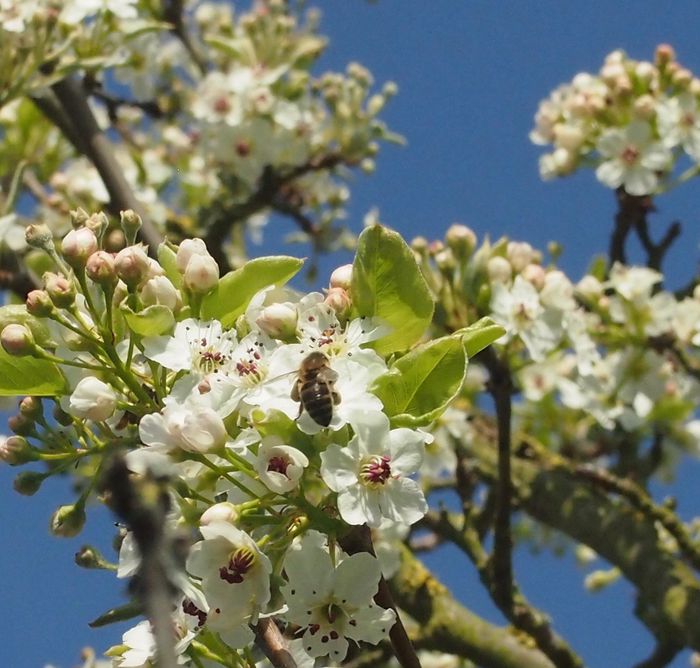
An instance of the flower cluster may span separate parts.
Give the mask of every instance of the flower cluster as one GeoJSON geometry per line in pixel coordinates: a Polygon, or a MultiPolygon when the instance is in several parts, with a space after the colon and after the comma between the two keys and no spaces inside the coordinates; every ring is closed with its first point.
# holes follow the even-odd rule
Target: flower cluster
{"type": "Polygon", "coordinates": [[[655,62],[635,61],[619,50],[608,55],[598,75],[580,73],[570,82],[555,89],[548,99],[541,102],[530,137],[535,144],[553,145],[553,151],[540,157],[540,172],[544,180],[566,175],[583,166],[594,166],[598,180],[610,188],[623,188],[629,195],[640,196],[654,194],[669,188],[675,167],[684,156],[693,166],[678,178],[684,180],[694,175],[700,156],[700,115],[697,110],[700,97],[700,80],[678,62],[671,47],[662,45],[657,48],[655,62]]]}
{"type": "MultiPolygon", "coordinates": [[[[221,656],[222,643],[231,651],[245,650],[255,638],[250,628],[263,616],[274,615],[301,644],[300,655],[343,660],[351,641],[375,643],[385,640],[397,616],[374,602],[381,574],[379,561],[367,552],[345,554],[338,542],[353,526],[393,527],[383,541],[402,535],[427,512],[422,486],[415,480],[431,438],[424,430],[394,425],[382,402],[381,380],[397,373],[372,346],[380,346],[395,330],[380,319],[358,313],[353,298],[351,264],[336,270],[325,293],[300,294],[281,286],[302,264],[290,257],[259,258],[254,265],[260,273],[239,281],[240,270],[220,278],[218,266],[199,238],[159,246],[156,260],[135,239],[141,220],[132,210],[121,213],[121,228],[130,244],[115,254],[105,248],[107,216],[74,211],[71,229],[56,248],[49,228],[34,226],[27,229],[27,244],[47,255],[55,270],[44,273],[43,287],[29,293],[25,305],[0,308],[2,358],[22,370],[20,385],[28,396],[10,423],[15,435],[3,441],[0,456],[11,465],[45,461],[47,472],[26,471],[17,478],[17,490],[30,495],[53,473],[69,470],[83,480],[78,500],[55,511],[51,527],[57,535],[76,535],[85,520],[85,507],[95,488],[95,475],[112,452],[127,449],[125,461],[133,479],[169,477],[173,481],[166,527],[193,535],[184,570],[170,575],[179,592],[172,606],[177,655],[187,664],[197,656],[221,656]]],[[[117,666],[145,666],[154,657],[155,639],[147,621],[125,633],[122,645],[109,650],[117,666]]],[[[133,533],[122,536],[117,575],[125,578],[138,571],[140,556],[133,533]]],[[[435,420],[447,405],[441,398],[429,415],[435,420]]]]}

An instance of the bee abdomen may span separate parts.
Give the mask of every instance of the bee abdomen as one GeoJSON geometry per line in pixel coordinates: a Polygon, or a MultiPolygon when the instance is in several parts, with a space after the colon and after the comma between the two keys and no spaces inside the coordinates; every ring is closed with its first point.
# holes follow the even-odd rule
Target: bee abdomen
{"type": "Polygon", "coordinates": [[[333,402],[329,390],[327,386],[314,380],[303,384],[300,394],[303,404],[309,415],[316,423],[324,427],[329,426],[333,416],[333,402]]]}

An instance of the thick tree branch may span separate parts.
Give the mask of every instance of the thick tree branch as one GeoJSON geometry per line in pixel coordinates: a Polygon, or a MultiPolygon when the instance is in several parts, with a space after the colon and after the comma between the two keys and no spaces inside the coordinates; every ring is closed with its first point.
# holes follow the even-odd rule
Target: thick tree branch
{"type": "Polygon", "coordinates": [[[551,668],[555,666],[544,654],[520,643],[514,634],[485,621],[455,601],[447,589],[435,579],[417,558],[413,556],[408,548],[401,547],[401,567],[392,579],[391,584],[397,604],[419,623],[420,631],[415,643],[418,648],[438,651],[467,658],[483,668],[551,668]]]}

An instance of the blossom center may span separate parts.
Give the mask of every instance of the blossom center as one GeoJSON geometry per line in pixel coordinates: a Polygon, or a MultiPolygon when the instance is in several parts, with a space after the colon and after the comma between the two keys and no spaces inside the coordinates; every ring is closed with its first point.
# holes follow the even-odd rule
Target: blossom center
{"type": "Polygon", "coordinates": [[[232,584],[242,583],[246,574],[248,573],[255,563],[256,557],[251,549],[244,547],[240,547],[231,554],[228,564],[219,569],[219,574],[222,580],[232,584]]]}
{"type": "Polygon", "coordinates": [[[280,455],[278,455],[270,458],[268,462],[267,469],[268,472],[271,471],[280,473],[286,476],[287,469],[290,464],[291,463],[289,459],[280,455]]]}
{"type": "Polygon", "coordinates": [[[365,460],[362,465],[360,471],[360,479],[365,485],[372,486],[379,486],[384,484],[391,476],[390,457],[386,455],[374,455],[365,460]]]}
{"type": "Polygon", "coordinates": [[[191,616],[196,617],[198,621],[197,626],[198,628],[202,627],[206,623],[207,617],[207,613],[198,608],[193,602],[188,599],[184,599],[182,603],[182,608],[184,613],[191,616]]]}
{"type": "Polygon", "coordinates": [[[620,157],[623,162],[630,166],[634,165],[638,160],[641,154],[639,150],[636,146],[632,145],[628,145],[622,152],[620,157]]]}

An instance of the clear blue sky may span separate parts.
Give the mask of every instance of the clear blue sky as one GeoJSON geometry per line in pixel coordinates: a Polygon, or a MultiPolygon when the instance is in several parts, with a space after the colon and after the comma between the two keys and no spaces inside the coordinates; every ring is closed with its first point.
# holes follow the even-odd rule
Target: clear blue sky
{"type": "MultiPolygon", "coordinates": [[[[507,234],[542,247],[553,238],[564,242],[563,267],[578,279],[593,254],[605,251],[614,208],[613,194],[596,183],[591,173],[552,183],[541,183],[537,171],[538,148],[529,144],[527,137],[539,99],[581,70],[597,70],[608,51],[620,47],[638,59],[651,59],[656,43],[673,43],[683,64],[700,73],[700,4],[687,0],[671,3],[642,0],[619,2],[504,1],[382,0],[374,5],[358,0],[328,0],[321,4],[324,11],[323,32],[332,39],[323,67],[341,70],[350,59],[366,64],[379,82],[392,78],[401,91],[384,114],[392,128],[408,137],[408,148],[387,148],[380,156],[376,176],[356,178],[350,222],[358,230],[365,211],[377,204],[383,221],[410,237],[416,234],[439,238],[449,224],[457,220],[492,238],[507,234]]],[[[0,521],[3,548],[0,552],[0,592],[4,606],[3,641],[0,645],[0,666],[11,668],[40,668],[49,661],[63,668],[75,665],[80,648],[90,643],[100,649],[119,641],[123,626],[92,632],[86,622],[120,600],[120,584],[107,573],[83,571],[72,565],[72,554],[85,542],[94,541],[108,551],[111,519],[104,510],[92,513],[85,536],[75,540],[50,539],[45,529],[54,506],[72,498],[61,482],[53,482],[33,498],[19,497],[10,490],[15,470],[0,466],[0,521]]],[[[521,550],[516,559],[516,573],[528,597],[552,614],[557,629],[567,636],[591,668],[629,667],[647,655],[653,642],[633,616],[634,592],[622,583],[599,595],[586,594],[573,558],[533,557],[521,550]]],[[[669,257],[672,282],[681,283],[697,268],[700,213],[696,183],[662,199],[651,229],[660,234],[669,221],[680,218],[685,228],[684,240],[669,257]]],[[[491,620],[502,622],[480,587],[469,565],[458,556],[441,553],[430,557],[430,564],[466,603],[491,620]]],[[[691,461],[683,468],[676,488],[682,517],[700,514],[697,486],[700,467],[691,461]]],[[[673,667],[688,666],[687,652],[673,663],[673,667]]],[[[279,245],[271,242],[267,250],[279,250],[279,245]]]]}

